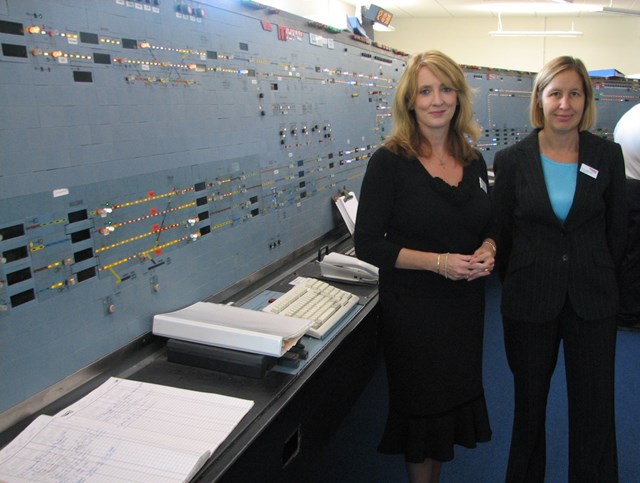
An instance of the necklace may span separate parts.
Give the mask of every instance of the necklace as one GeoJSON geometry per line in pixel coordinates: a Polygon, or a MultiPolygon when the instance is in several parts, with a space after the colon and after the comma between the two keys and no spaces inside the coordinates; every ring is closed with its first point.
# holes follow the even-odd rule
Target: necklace
{"type": "MultiPolygon", "coordinates": [[[[444,156],[438,156],[435,152],[436,151],[432,151],[433,156],[437,158],[439,161],[439,165],[444,168],[446,165],[446,163],[444,159],[444,156]]],[[[443,154],[444,155],[444,151],[443,154]]]]}

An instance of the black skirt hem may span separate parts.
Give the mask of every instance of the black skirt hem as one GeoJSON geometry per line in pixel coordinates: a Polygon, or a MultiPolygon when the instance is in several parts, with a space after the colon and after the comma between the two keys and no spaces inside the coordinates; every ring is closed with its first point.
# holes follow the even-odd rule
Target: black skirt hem
{"type": "Polygon", "coordinates": [[[454,444],[468,448],[475,448],[477,444],[490,441],[492,435],[484,393],[476,398],[447,412],[428,416],[407,416],[390,408],[384,433],[377,449],[379,453],[391,455],[403,454],[407,463],[421,463],[428,458],[443,462],[450,461],[454,459],[454,444]]]}

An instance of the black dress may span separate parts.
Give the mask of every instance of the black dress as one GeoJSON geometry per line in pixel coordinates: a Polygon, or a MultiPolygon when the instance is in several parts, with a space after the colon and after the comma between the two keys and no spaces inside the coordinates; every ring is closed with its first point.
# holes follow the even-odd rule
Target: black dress
{"type": "MultiPolygon", "coordinates": [[[[404,454],[407,462],[421,463],[426,457],[448,462],[454,455],[454,444],[470,447],[492,438],[482,384],[482,355],[484,312],[484,278],[473,281],[451,281],[431,271],[393,268],[401,247],[445,254],[452,253],[472,254],[490,234],[490,205],[486,164],[481,157],[464,168],[463,179],[457,187],[452,187],[441,179],[432,177],[418,160],[400,157],[381,147],[370,159],[361,189],[355,234],[355,244],[357,257],[380,268],[379,294],[382,311],[382,340],[389,387],[390,409],[384,434],[378,450],[388,454],[404,454]]],[[[441,255],[441,266],[443,270],[446,257],[441,255]]]]}

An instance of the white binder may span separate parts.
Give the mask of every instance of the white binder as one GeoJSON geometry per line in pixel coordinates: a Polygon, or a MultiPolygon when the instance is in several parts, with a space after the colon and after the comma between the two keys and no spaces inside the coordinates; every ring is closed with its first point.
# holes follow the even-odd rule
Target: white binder
{"type": "Polygon", "coordinates": [[[152,332],[157,335],[187,341],[272,356],[280,357],[297,342],[312,324],[311,320],[285,316],[227,305],[204,302],[199,302],[175,312],[154,315],[152,332]]]}

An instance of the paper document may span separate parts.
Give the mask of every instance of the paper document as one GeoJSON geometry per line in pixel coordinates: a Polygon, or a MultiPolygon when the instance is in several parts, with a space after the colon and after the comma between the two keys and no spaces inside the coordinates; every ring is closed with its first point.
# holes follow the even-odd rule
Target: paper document
{"type": "Polygon", "coordinates": [[[172,483],[189,481],[250,409],[253,405],[252,401],[146,383],[115,378],[111,378],[84,398],[54,416],[40,416],[0,452],[0,481],[15,483],[37,482],[50,483],[81,481],[85,483],[111,482],[144,483],[172,483]]]}
{"type": "Polygon", "coordinates": [[[167,438],[163,441],[140,439],[129,430],[94,422],[88,427],[77,422],[48,416],[40,416],[32,423],[0,453],[0,481],[11,483],[41,482],[45,483],[74,482],[94,482],[171,483],[188,481],[209,457],[210,453],[202,448],[181,447],[178,442],[174,448],[166,446],[172,443],[172,438],[167,438]]]}
{"type": "Polygon", "coordinates": [[[358,201],[354,192],[351,192],[334,198],[334,201],[350,233],[353,236],[355,228],[356,217],[358,206],[358,201]]]}

